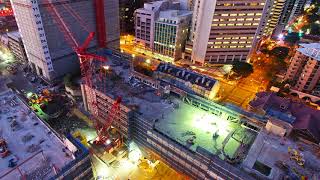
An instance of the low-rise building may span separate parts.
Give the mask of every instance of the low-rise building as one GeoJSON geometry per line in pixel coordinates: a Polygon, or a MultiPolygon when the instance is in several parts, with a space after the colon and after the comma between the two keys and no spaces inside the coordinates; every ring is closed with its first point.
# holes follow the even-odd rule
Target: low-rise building
{"type": "Polygon", "coordinates": [[[290,65],[287,71],[285,79],[291,81],[292,84],[294,89],[299,91],[306,92],[311,92],[316,88],[318,87],[318,83],[320,78],[320,43],[313,43],[309,44],[300,44],[294,56],[292,57],[290,65]]]}
{"type": "Polygon", "coordinates": [[[0,119],[1,139],[7,146],[2,146],[1,155],[5,155],[0,160],[0,179],[93,179],[93,174],[89,150],[77,140],[69,134],[65,135],[60,135],[45,122],[36,116],[34,112],[30,110],[26,103],[11,91],[8,91],[0,93],[0,98],[1,114],[0,119]]]}
{"type": "Polygon", "coordinates": [[[7,33],[8,37],[8,44],[9,48],[14,56],[15,56],[16,60],[20,61],[21,62],[27,62],[27,56],[25,50],[20,33],[18,32],[20,31],[15,31],[7,33]]]}
{"type": "Polygon", "coordinates": [[[216,95],[218,91],[220,86],[218,81],[212,78],[191,71],[186,69],[182,68],[166,63],[161,63],[155,72],[155,78],[159,80],[159,81],[169,85],[170,86],[170,90],[180,95],[181,90],[191,94],[193,94],[209,99],[213,99],[216,95]],[[178,91],[173,91],[178,88],[178,91]]]}
{"type": "MultiPolygon", "coordinates": [[[[279,126],[286,130],[284,136],[292,134],[303,139],[316,143],[320,143],[320,111],[312,108],[299,101],[295,101],[291,99],[277,96],[275,93],[265,92],[258,92],[254,100],[249,103],[249,108],[251,111],[264,116],[267,116],[272,121],[269,123],[282,121],[281,126],[279,122],[276,128],[269,131],[273,131],[279,133],[279,126]],[[292,126],[292,131],[290,127],[290,126],[292,126]]],[[[271,129],[271,123],[266,126],[271,129]]]]}

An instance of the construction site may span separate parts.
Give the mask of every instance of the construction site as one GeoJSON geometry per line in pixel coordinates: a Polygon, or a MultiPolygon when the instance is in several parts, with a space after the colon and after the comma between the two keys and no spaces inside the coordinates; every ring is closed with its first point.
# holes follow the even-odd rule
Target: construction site
{"type": "MultiPolygon", "coordinates": [[[[11,91],[6,91],[0,94],[1,117],[0,120],[0,152],[1,156],[0,163],[0,179],[46,179],[62,177],[74,177],[81,176],[85,177],[92,172],[84,169],[83,173],[70,175],[73,171],[66,173],[74,165],[81,167],[87,163],[90,165],[90,161],[84,160],[85,156],[81,157],[77,156],[81,154],[85,155],[85,149],[78,148],[77,144],[73,144],[68,138],[62,138],[57,135],[55,131],[50,128],[41,120],[37,116],[34,112],[30,110],[28,106],[11,91]],[[77,163],[80,159],[85,161],[77,163]]],[[[88,167],[91,171],[91,166],[88,167]]]]}
{"type": "MultiPolygon", "coordinates": [[[[169,165],[182,174],[186,174],[193,178],[206,177],[218,177],[218,174],[212,175],[199,171],[203,168],[201,163],[191,167],[186,158],[183,166],[178,167],[176,163],[171,163],[176,159],[174,155],[170,156],[171,152],[161,152],[161,143],[156,143],[155,138],[168,144],[172,143],[173,147],[183,145],[181,151],[187,153],[194,152],[197,154],[204,154],[209,160],[212,155],[218,158],[219,163],[226,164],[225,177],[235,177],[243,175],[247,176],[243,173],[239,173],[234,165],[234,171],[230,171],[230,164],[237,164],[242,162],[251,146],[256,136],[256,132],[243,126],[240,115],[229,110],[230,112],[215,107],[196,105],[185,98],[165,92],[161,85],[157,89],[143,82],[138,80],[132,76],[132,69],[130,62],[115,56],[107,55],[108,60],[103,66],[105,70],[104,83],[98,78],[93,78],[92,87],[82,85],[82,93],[85,107],[96,119],[96,124],[107,125],[104,131],[106,131],[104,143],[100,143],[100,148],[97,147],[95,143],[89,143],[97,157],[108,166],[112,166],[119,163],[118,155],[123,151],[130,152],[129,144],[133,142],[138,145],[140,153],[140,158],[145,157],[149,157],[150,152],[155,153],[159,155],[158,159],[169,165]],[[167,155],[171,158],[166,159],[167,155]],[[115,105],[119,108],[115,109],[115,105]]],[[[91,142],[96,142],[100,137],[99,133],[102,128],[98,126],[96,136],[91,142]]],[[[203,164],[207,169],[213,164],[209,162],[203,164]]],[[[190,155],[191,159],[197,159],[196,155],[190,155]]],[[[178,154],[175,148],[171,148],[171,151],[178,154]]],[[[206,103],[199,99],[199,103],[206,103]]],[[[100,75],[99,72],[94,75],[100,75]]]]}

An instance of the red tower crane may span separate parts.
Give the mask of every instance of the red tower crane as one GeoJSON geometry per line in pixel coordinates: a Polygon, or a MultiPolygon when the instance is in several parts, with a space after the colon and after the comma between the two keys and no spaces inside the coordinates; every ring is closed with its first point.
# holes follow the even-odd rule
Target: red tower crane
{"type": "MultiPolygon", "coordinates": [[[[89,87],[90,91],[89,95],[91,100],[94,100],[94,94],[92,94],[94,87],[92,80],[93,80],[93,76],[96,72],[96,66],[94,60],[100,62],[102,65],[108,60],[104,57],[100,56],[87,52],[87,48],[95,35],[95,33],[90,31],[88,36],[81,46],[74,37],[72,33],[59,13],[52,3],[47,0],[48,4],[48,11],[54,19],[59,29],[63,34],[67,42],[74,50],[79,57],[81,73],[85,86],[89,87]]],[[[115,116],[120,110],[121,97],[116,99],[109,111],[110,112],[107,118],[103,123],[99,122],[99,116],[98,112],[94,112],[93,115],[95,120],[94,124],[98,135],[96,139],[95,143],[100,144],[104,144],[109,137],[108,130],[111,125],[113,120],[115,116]]],[[[95,0],[94,4],[96,9],[97,27],[96,27],[98,34],[98,43],[99,47],[106,47],[106,32],[104,14],[104,0],[95,0]]],[[[85,21],[67,4],[61,5],[71,14],[84,29],[88,31],[88,28],[86,28],[85,21]]],[[[102,92],[106,94],[105,89],[106,84],[104,73],[100,73],[100,82],[102,85],[102,92]]],[[[97,109],[97,102],[91,102],[91,105],[97,109]]],[[[98,67],[100,71],[105,69],[102,66],[98,67]]]]}

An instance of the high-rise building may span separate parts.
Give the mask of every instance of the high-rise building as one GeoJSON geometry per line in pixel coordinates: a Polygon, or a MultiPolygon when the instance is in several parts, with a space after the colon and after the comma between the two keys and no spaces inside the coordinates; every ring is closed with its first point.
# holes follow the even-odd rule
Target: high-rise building
{"type": "Polygon", "coordinates": [[[296,17],[300,15],[304,8],[304,6],[306,2],[306,0],[295,0],[293,7],[290,13],[290,15],[288,21],[290,21],[294,19],[296,17]]]}
{"type": "Polygon", "coordinates": [[[192,11],[180,10],[169,10],[165,11],[161,11],[158,19],[155,23],[155,32],[154,47],[154,51],[162,55],[172,58],[172,60],[177,60],[181,59],[183,50],[184,50],[187,37],[189,31],[189,27],[192,15],[192,11]]]}
{"type": "Polygon", "coordinates": [[[294,84],[294,89],[305,92],[310,92],[315,89],[319,85],[320,75],[320,43],[312,43],[310,44],[300,44],[300,48],[298,48],[295,54],[291,59],[291,63],[287,71],[285,79],[292,81],[293,86],[294,84]]]}
{"type": "MultiPolygon", "coordinates": [[[[11,0],[17,22],[27,54],[30,66],[38,75],[43,77],[44,79],[51,80],[61,77],[67,73],[73,72],[79,69],[78,59],[72,47],[69,46],[65,39],[64,35],[59,29],[52,15],[53,13],[48,3],[51,3],[57,10],[74,37],[81,45],[88,36],[87,28],[88,31],[95,32],[97,28],[95,1],[88,1],[84,0],[74,1],[67,1],[63,3],[48,1],[35,1],[11,0]],[[81,21],[86,27],[86,28],[81,27],[81,21]]],[[[109,48],[119,48],[119,4],[118,0],[104,0],[104,10],[106,30],[106,42],[109,48]]],[[[89,44],[89,49],[94,49],[97,45],[97,37],[89,44]]]]}
{"type": "Polygon", "coordinates": [[[154,49],[154,37],[155,21],[158,19],[160,11],[171,9],[172,10],[177,9],[175,10],[179,9],[179,3],[177,2],[173,2],[170,0],[161,0],[163,1],[158,1],[147,3],[145,3],[143,8],[140,8],[135,11],[135,40],[136,44],[152,50],[154,49]]]}
{"type": "Polygon", "coordinates": [[[269,11],[267,17],[266,16],[267,21],[266,25],[264,29],[264,35],[268,35],[272,34],[275,29],[280,22],[281,20],[282,14],[283,16],[284,11],[283,11],[286,5],[287,5],[286,2],[287,1],[289,0],[278,0],[274,1],[270,1],[270,5],[268,6],[272,6],[269,9],[269,11]]]}
{"type": "Polygon", "coordinates": [[[263,34],[263,29],[266,23],[266,15],[268,11],[268,3],[264,0],[240,1],[206,0],[197,0],[194,5],[193,12],[193,17],[190,38],[190,42],[186,48],[185,59],[189,59],[194,63],[202,64],[207,63],[231,63],[235,61],[246,61],[248,54],[258,38],[263,34]]]}
{"type": "Polygon", "coordinates": [[[16,59],[17,61],[18,59],[21,63],[25,63],[27,62],[27,58],[24,46],[20,35],[18,31],[15,31],[7,33],[8,37],[8,44],[9,48],[16,59]]]}

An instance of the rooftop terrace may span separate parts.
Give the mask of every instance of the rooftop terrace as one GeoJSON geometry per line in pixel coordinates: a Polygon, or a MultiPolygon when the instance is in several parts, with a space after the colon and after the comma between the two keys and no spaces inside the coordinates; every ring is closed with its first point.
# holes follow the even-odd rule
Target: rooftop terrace
{"type": "Polygon", "coordinates": [[[0,104],[1,108],[0,113],[0,135],[7,143],[10,154],[9,156],[0,159],[0,179],[16,179],[21,177],[20,171],[30,179],[38,178],[41,179],[47,179],[55,175],[55,172],[54,168],[58,169],[62,169],[65,165],[73,160],[73,154],[67,149],[62,141],[40,120],[29,109],[17,96],[10,91],[7,91],[0,94],[0,104]],[[8,167],[10,159],[17,164],[14,168],[8,167]]]}

